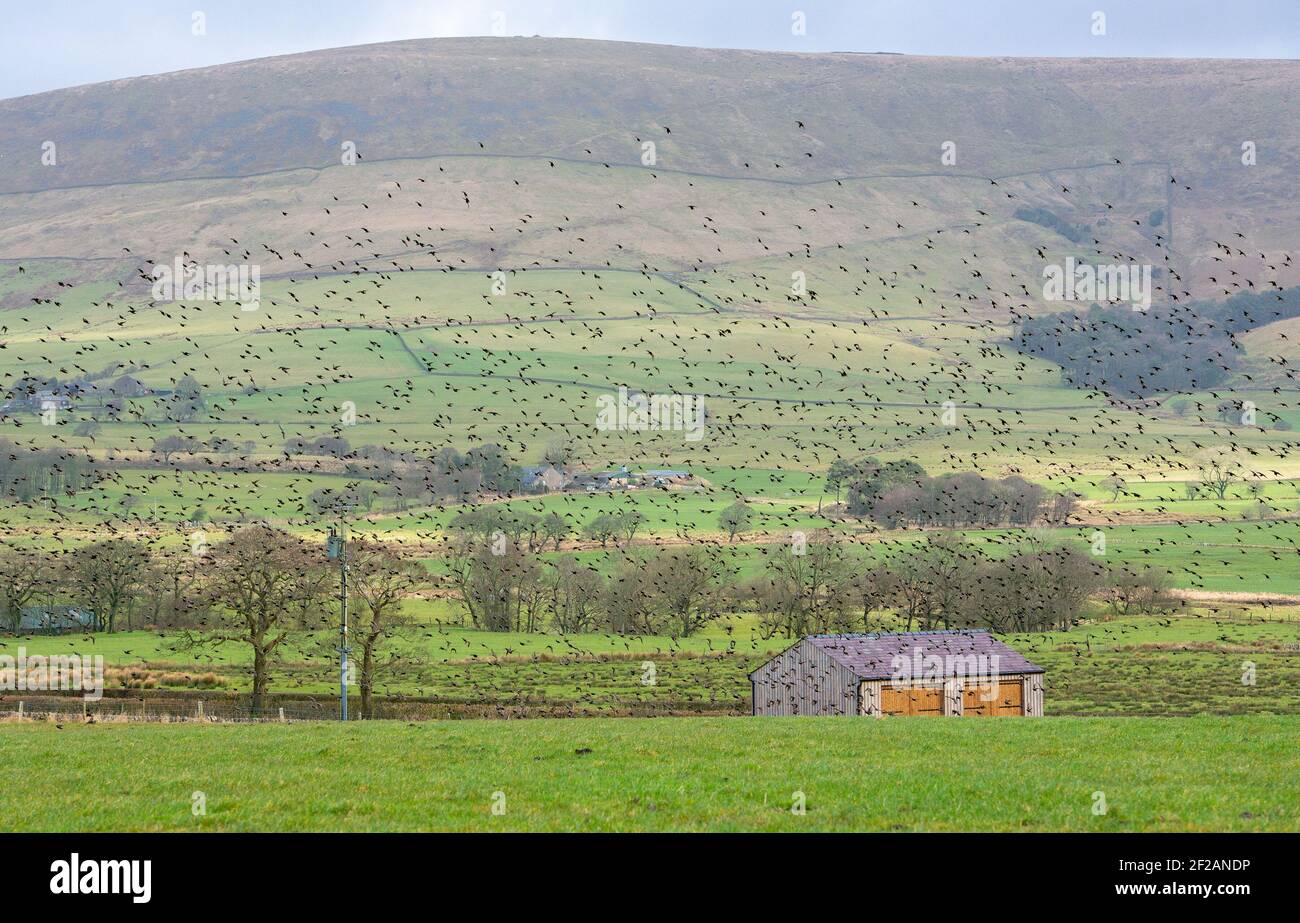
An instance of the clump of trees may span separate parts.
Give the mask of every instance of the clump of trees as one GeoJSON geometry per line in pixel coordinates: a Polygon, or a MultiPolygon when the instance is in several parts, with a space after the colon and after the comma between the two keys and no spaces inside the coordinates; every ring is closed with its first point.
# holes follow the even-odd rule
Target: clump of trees
{"type": "Polygon", "coordinates": [[[692,635],[735,605],[733,571],[720,550],[708,545],[618,551],[620,559],[607,577],[590,564],[571,557],[545,563],[526,544],[479,532],[462,531],[451,540],[446,557],[448,575],[471,626],[487,630],[531,632],[549,630],[564,634],[607,631],[619,634],[667,634],[677,637],[692,635]]]}
{"type": "Polygon", "coordinates": [[[827,488],[837,493],[846,488],[845,510],[850,516],[869,517],[888,529],[911,525],[953,528],[986,528],[1004,525],[1027,526],[1042,521],[1051,524],[1065,523],[1074,509],[1075,497],[1065,493],[1054,493],[1015,475],[995,480],[971,471],[930,477],[918,463],[908,460],[881,462],[872,456],[854,460],[836,460],[827,472],[827,488]]]}
{"type": "Polygon", "coordinates": [[[163,410],[168,419],[175,422],[191,422],[207,414],[208,408],[203,386],[192,375],[186,374],[176,382],[173,391],[163,399],[163,410]]]}
{"type": "Polygon", "coordinates": [[[458,513],[448,524],[448,532],[456,539],[474,539],[480,543],[518,546],[530,553],[543,551],[549,545],[558,551],[562,542],[575,534],[587,540],[600,543],[602,548],[628,548],[645,522],[644,516],[634,509],[596,515],[580,529],[575,528],[563,515],[555,511],[539,514],[497,505],[486,505],[458,513]]]}
{"type": "Polygon", "coordinates": [[[312,511],[321,516],[336,519],[346,518],[362,513],[368,513],[373,510],[379,494],[378,490],[372,483],[361,481],[350,481],[338,488],[318,488],[308,495],[308,503],[312,511]]]}
{"type": "Polygon", "coordinates": [[[1085,239],[1092,229],[1089,225],[1074,225],[1044,207],[1027,207],[1023,206],[1016,209],[1012,216],[1018,219],[1034,223],[1052,230],[1069,240],[1076,243],[1085,239]]]}
{"type": "Polygon", "coordinates": [[[624,548],[629,546],[644,520],[642,514],[634,509],[614,513],[598,514],[584,527],[583,534],[588,539],[600,542],[602,548],[607,547],[611,541],[624,548]]]}
{"type": "MultiPolygon", "coordinates": [[[[265,708],[272,669],[284,648],[303,643],[303,633],[338,626],[338,566],[327,559],[323,547],[267,525],[251,525],[210,548],[172,550],[129,538],[110,538],[58,554],[0,546],[0,631],[19,632],[24,610],[42,601],[67,600],[95,614],[95,629],[111,632],[141,628],[175,630],[179,649],[200,652],[227,645],[242,646],[249,650],[253,708],[265,708]]],[[[364,716],[372,714],[372,698],[378,677],[410,662],[410,656],[398,656],[387,644],[410,628],[405,603],[432,583],[425,569],[387,545],[353,540],[347,546],[350,621],[364,716]]],[[[324,646],[333,649],[332,633],[324,646]]]]}
{"type": "MultiPolygon", "coordinates": [[[[295,630],[332,628],[337,624],[336,601],[338,570],[319,544],[309,543],[299,537],[265,525],[251,525],[236,532],[203,556],[196,605],[200,611],[182,635],[181,647],[194,651],[231,644],[249,648],[252,655],[252,705],[255,711],[265,708],[271,669],[283,647],[292,642],[295,630]]],[[[405,658],[382,652],[386,641],[402,634],[409,624],[403,603],[429,584],[428,575],[418,563],[404,558],[392,547],[361,541],[346,543],[351,639],[356,647],[362,715],[373,715],[372,695],[379,674],[397,667],[405,658]]]]}
{"type": "Polygon", "coordinates": [[[1098,390],[1126,397],[1142,397],[1162,392],[1203,390],[1218,386],[1234,369],[1237,348],[1228,331],[1194,315],[1186,307],[1157,305],[1145,312],[1136,312],[1125,306],[1110,308],[1094,305],[1086,311],[1057,313],[1024,320],[1011,342],[1020,352],[1052,361],[1062,367],[1065,380],[1077,388],[1098,390]]]}
{"type": "Polygon", "coordinates": [[[351,447],[347,439],[336,435],[324,435],[313,439],[307,439],[300,437],[295,437],[286,441],[284,445],[285,454],[289,456],[300,455],[309,455],[341,458],[350,456],[351,447]]]}
{"type": "Polygon", "coordinates": [[[469,449],[463,454],[452,447],[446,447],[432,457],[413,457],[405,453],[372,462],[371,477],[388,483],[399,508],[435,502],[447,498],[463,501],[483,491],[511,495],[519,492],[522,482],[522,470],[500,446],[489,443],[469,449]]]}
{"type": "Polygon", "coordinates": [[[745,584],[740,600],[758,614],[765,634],[797,637],[811,633],[877,630],[900,622],[905,630],[984,628],[999,632],[1066,630],[1076,621],[1090,596],[1103,596],[1120,612],[1151,612],[1172,606],[1163,573],[1109,567],[1099,559],[1070,545],[1053,546],[1031,537],[1005,555],[996,557],[954,535],[933,535],[921,544],[872,564],[850,556],[841,540],[826,532],[810,538],[802,550],[783,546],[770,549],[766,570],[745,584]]]}
{"type": "Polygon", "coordinates": [[[0,497],[28,503],[38,498],[47,497],[56,503],[60,497],[73,496],[79,491],[92,486],[100,476],[100,468],[85,455],[53,448],[38,450],[22,446],[7,438],[0,438],[0,497]]]}

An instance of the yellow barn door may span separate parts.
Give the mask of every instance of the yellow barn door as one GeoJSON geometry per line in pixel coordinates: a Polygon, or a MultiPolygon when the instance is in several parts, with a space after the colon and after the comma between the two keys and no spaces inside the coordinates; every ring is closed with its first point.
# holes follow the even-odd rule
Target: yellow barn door
{"type": "Polygon", "coordinates": [[[880,696],[883,715],[910,716],[938,716],[943,714],[943,687],[894,686],[884,685],[880,696]]]}
{"type": "Polygon", "coordinates": [[[1000,681],[990,699],[990,685],[967,685],[963,691],[963,716],[999,716],[1023,714],[1023,693],[1021,680],[1017,679],[1000,681]]]}

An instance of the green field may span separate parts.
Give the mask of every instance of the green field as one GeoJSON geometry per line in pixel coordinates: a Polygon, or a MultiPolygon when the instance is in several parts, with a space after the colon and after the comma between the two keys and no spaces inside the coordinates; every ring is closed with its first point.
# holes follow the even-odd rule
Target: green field
{"type": "MultiPolygon", "coordinates": [[[[691,713],[747,714],[750,706],[749,672],[792,642],[783,637],[763,638],[750,617],[730,616],[692,637],[494,633],[435,623],[423,623],[385,649],[401,655],[402,665],[381,673],[376,692],[395,705],[412,704],[424,717],[463,714],[467,708],[496,707],[527,715],[565,714],[604,715],[691,713]],[[654,664],[655,683],[643,682],[645,663],[654,664]]],[[[1079,716],[1300,715],[1300,623],[1294,612],[1232,606],[1230,612],[1162,618],[1128,617],[1090,620],[1067,632],[1003,636],[1003,640],[1046,669],[1046,714],[1079,716]],[[1242,682],[1245,662],[1254,664],[1254,683],[1242,682]]],[[[248,650],[245,646],[228,645],[200,656],[177,648],[174,638],[138,631],[94,635],[94,642],[76,636],[4,639],[0,654],[15,655],[20,645],[31,655],[60,653],[101,654],[109,671],[106,687],[126,697],[106,699],[105,706],[131,711],[143,695],[190,694],[180,712],[191,713],[194,698],[205,699],[210,709],[249,689],[248,650]]],[[[329,704],[337,689],[337,664],[331,649],[336,637],[332,632],[295,632],[272,671],[271,687],[291,709],[306,697],[329,704]]]]}
{"type": "Polygon", "coordinates": [[[84,831],[219,830],[693,831],[1294,831],[1300,828],[1300,716],[1280,718],[1114,719],[685,719],[212,726],[193,725],[83,726],[45,722],[0,726],[6,763],[18,784],[0,787],[0,813],[10,830],[84,831]],[[206,814],[193,814],[196,792],[204,797],[206,814]],[[801,791],[806,813],[791,811],[801,791]],[[1093,813],[1103,797],[1106,813],[1093,813]]]}
{"type": "MultiPolygon", "coordinates": [[[[494,440],[529,464],[557,434],[572,439],[592,466],[619,459],[646,465],[822,471],[839,454],[913,458],[936,470],[995,467],[1039,478],[1095,480],[1110,473],[1168,481],[1189,477],[1193,443],[1224,441],[1225,427],[1214,428],[1197,413],[1178,418],[1109,407],[1099,394],[1070,388],[1052,364],[1014,354],[1004,343],[1009,327],[991,323],[943,324],[940,306],[872,305],[869,323],[861,294],[827,291],[827,306],[782,303],[776,316],[739,294],[705,291],[719,280],[685,273],[536,268],[509,272],[506,293],[493,296],[491,274],[484,271],[377,273],[268,281],[257,313],[215,303],[188,309],[181,324],[174,305],[103,300],[103,284],[91,282],[60,293],[60,314],[6,312],[0,384],[28,375],[98,374],[117,363],[147,385],[166,389],[187,373],[207,387],[209,413],[187,425],[163,421],[156,399],[133,399],[123,420],[103,423],[94,439],[71,431],[96,410],[92,403],[65,414],[55,427],[39,427],[17,416],[0,423],[0,434],[94,450],[144,451],[167,431],[253,443],[252,456],[273,459],[287,435],[321,435],[338,426],[341,403],[354,403],[358,420],[344,433],[353,445],[373,443],[420,450],[494,440]],[[681,433],[597,432],[593,400],[621,384],[655,393],[699,394],[707,400],[712,426],[703,443],[684,442],[681,433]],[[960,408],[955,426],[940,425],[945,400],[960,408]]],[[[1299,474],[1287,434],[1246,428],[1231,433],[1262,477],[1299,474]]],[[[1289,413],[1289,400],[1243,388],[1263,408],[1289,413]]]]}
{"type": "MultiPolygon", "coordinates": [[[[59,291],[60,313],[13,310],[4,316],[0,384],[29,375],[89,375],[102,384],[124,373],[164,390],[189,373],[206,388],[207,411],[188,423],[167,420],[157,397],[132,398],[118,421],[90,399],[45,427],[23,412],[0,419],[0,433],[23,446],[76,450],[130,461],[76,495],[0,501],[0,521],[15,541],[54,551],[124,529],[174,547],[186,543],[197,511],[212,542],[247,521],[264,521],[319,540],[323,526],[309,499],[314,490],[347,486],[339,459],[283,456],[286,439],[338,433],[353,446],[381,445],[429,456],[450,444],[498,443],[519,464],[536,463],[549,442],[568,439],[580,468],[684,466],[701,479],[695,490],[482,498],[535,514],[562,513],[576,531],[601,513],[633,511],[642,516],[641,542],[716,541],[719,513],[740,497],[750,503],[752,526],[727,552],[742,578],[763,567],[765,542],[784,541],[789,532],[831,528],[871,540],[862,553],[874,557],[922,539],[916,531],[880,533],[869,520],[837,520],[822,475],[836,458],[916,459],[931,472],[977,470],[991,477],[1018,474],[1079,496],[1078,527],[1050,531],[1049,538],[1089,546],[1101,530],[1110,563],[1157,568],[1179,589],[1300,595],[1300,466],[1289,433],[1215,424],[1208,393],[1187,413],[1125,410],[1064,383],[1058,368],[1009,350],[1006,323],[973,317],[951,324],[929,294],[914,308],[886,285],[854,288],[848,277],[819,280],[819,301],[773,304],[745,297],[745,289],[778,289],[782,270],[756,262],[752,275],[571,267],[511,269],[498,296],[488,270],[372,272],[269,278],[260,311],[245,313],[230,305],[153,305],[94,280],[59,291]],[[610,432],[595,427],[595,398],[620,384],[654,393],[702,394],[711,420],[705,440],[688,442],[680,432],[610,432]],[[1197,478],[1197,447],[1227,442],[1238,445],[1245,469],[1223,498],[1185,496],[1184,484],[1197,478]],[[226,441],[198,470],[178,470],[148,451],[158,437],[171,434],[226,441]],[[959,410],[955,426],[939,420],[946,400],[959,410]],[[356,405],[356,425],[340,425],[342,405],[356,405]],[[1125,481],[1118,494],[1104,485],[1115,474],[1125,481]]],[[[440,573],[437,548],[460,504],[404,507],[383,495],[349,524],[355,533],[405,544],[440,573]]],[[[996,556],[1023,534],[999,528],[968,533],[971,540],[996,556]]],[[[607,571],[618,553],[572,543],[563,550],[607,571]]],[[[24,284],[6,274],[5,285],[49,285],[62,267],[51,263],[24,284]]],[[[1261,408],[1287,411],[1287,398],[1248,390],[1261,408]]]]}

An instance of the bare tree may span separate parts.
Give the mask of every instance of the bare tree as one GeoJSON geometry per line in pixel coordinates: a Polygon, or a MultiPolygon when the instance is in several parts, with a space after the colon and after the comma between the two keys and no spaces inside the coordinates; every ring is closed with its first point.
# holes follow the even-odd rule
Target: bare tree
{"type": "Polygon", "coordinates": [[[155,627],[170,628],[193,627],[205,609],[206,602],[199,586],[204,561],[201,554],[186,548],[161,551],[155,554],[151,567],[146,571],[144,585],[149,604],[148,615],[155,627]]]}
{"type": "Polygon", "coordinates": [[[625,549],[630,545],[643,522],[644,518],[640,512],[635,510],[626,510],[614,517],[617,535],[625,549]]]}
{"type": "Polygon", "coordinates": [[[860,615],[863,631],[868,632],[882,628],[883,624],[873,624],[872,613],[888,609],[896,596],[896,592],[893,576],[887,567],[881,566],[851,574],[844,584],[844,593],[854,601],[855,607],[860,610],[860,615]]]}
{"type": "Polygon", "coordinates": [[[599,573],[590,565],[581,563],[571,558],[563,558],[554,563],[545,581],[546,592],[553,625],[562,634],[582,633],[595,630],[600,624],[603,583],[599,573]]]}
{"type": "Polygon", "coordinates": [[[1226,445],[1205,449],[1199,457],[1201,484],[1204,488],[1214,493],[1219,500],[1223,500],[1230,485],[1241,478],[1241,464],[1236,458],[1232,449],[1226,445]]]}
{"type": "Polygon", "coordinates": [[[188,632],[181,643],[189,648],[230,643],[247,644],[253,652],[252,706],[256,711],[265,708],[271,664],[279,647],[287,640],[292,623],[320,604],[328,591],[329,575],[322,552],[290,534],[261,524],[241,529],[211,551],[207,589],[213,607],[208,625],[200,632],[188,632]]]}
{"type": "Polygon", "coordinates": [[[975,588],[978,559],[972,547],[958,536],[950,534],[931,535],[915,557],[923,582],[928,585],[928,602],[921,628],[930,630],[940,623],[945,629],[960,624],[968,608],[968,603],[975,588]]]}
{"type": "Polygon", "coordinates": [[[711,549],[697,546],[681,549],[662,550],[647,561],[656,605],[667,619],[673,636],[689,636],[720,615],[725,595],[724,583],[729,575],[718,554],[711,549]]]}
{"type": "Polygon", "coordinates": [[[930,624],[935,606],[934,587],[929,570],[917,556],[905,554],[902,559],[890,565],[897,604],[901,614],[906,615],[906,630],[911,631],[918,622],[923,626],[930,624]]]}
{"type": "Polygon", "coordinates": [[[20,629],[23,609],[46,586],[49,567],[49,557],[31,550],[6,547],[0,550],[0,624],[16,635],[20,629]]]}
{"type": "Polygon", "coordinates": [[[446,560],[450,577],[474,626],[492,631],[534,630],[541,597],[538,592],[540,573],[536,561],[515,543],[507,543],[504,548],[499,549],[472,536],[465,536],[453,542],[446,560]]]}
{"type": "Polygon", "coordinates": [[[71,552],[68,561],[68,576],[73,589],[85,600],[94,613],[99,623],[110,633],[116,631],[118,617],[124,613],[129,615],[131,605],[140,590],[151,560],[151,553],[146,545],[125,538],[114,538],[84,546],[71,552]]]}
{"type": "Polygon", "coordinates": [[[620,634],[658,634],[660,629],[660,618],[656,609],[653,581],[641,559],[628,557],[605,584],[603,596],[603,606],[611,630],[620,634]]]}
{"type": "Polygon", "coordinates": [[[354,542],[348,548],[348,586],[357,603],[351,610],[353,634],[360,652],[358,683],[361,699],[361,711],[364,716],[373,717],[372,698],[376,675],[381,668],[391,668],[398,663],[394,657],[380,664],[376,659],[377,651],[385,640],[399,633],[412,621],[403,609],[404,600],[429,583],[429,575],[418,562],[405,559],[389,546],[380,543],[354,542]]]}
{"type": "Polygon", "coordinates": [[[768,604],[788,638],[844,627],[848,597],[843,586],[850,574],[843,544],[831,533],[823,531],[811,535],[803,548],[780,548],[770,557],[767,570],[770,581],[767,586],[771,595],[768,604]]]}

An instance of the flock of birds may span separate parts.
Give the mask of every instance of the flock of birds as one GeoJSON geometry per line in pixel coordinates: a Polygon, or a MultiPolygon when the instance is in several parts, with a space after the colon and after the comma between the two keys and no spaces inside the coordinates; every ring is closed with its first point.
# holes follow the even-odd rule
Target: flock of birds
{"type": "MultiPolygon", "coordinates": [[[[1167,235],[1118,203],[1082,195],[1091,178],[989,179],[964,215],[934,200],[905,197],[844,220],[863,201],[859,183],[841,178],[801,187],[796,198],[747,197],[748,185],[711,183],[661,167],[590,162],[597,176],[545,156],[494,187],[431,165],[312,201],[312,189],[258,224],[263,234],[182,250],[186,263],[253,263],[264,267],[262,308],[245,313],[229,301],[151,302],[151,269],[175,258],[124,240],[110,295],[86,295],[82,278],[38,282],[31,309],[15,311],[0,337],[4,386],[48,378],[110,381],[123,374],[168,391],[193,378],[205,385],[207,409],[179,428],[204,446],[197,456],[158,461],[153,442],[179,430],[148,398],[132,402],[144,411],[75,436],[77,413],[48,428],[30,415],[10,414],[4,433],[19,450],[56,448],[106,461],[100,485],[76,497],[6,498],[0,512],[11,546],[42,536],[63,547],[121,534],[164,546],[183,516],[202,506],[215,521],[266,520],[296,528],[319,523],[310,496],[324,477],[342,481],[359,442],[337,412],[353,396],[365,442],[421,458],[490,441],[521,465],[539,463],[549,442],[596,470],[629,461],[718,473],[704,495],[718,510],[741,498],[762,514],[759,543],[780,541],[822,506],[821,472],[835,458],[926,453],[933,468],[1034,476],[1079,489],[1105,478],[1194,477],[1193,453],[1210,444],[1229,444],[1259,478],[1280,479],[1293,443],[1229,430],[1205,407],[1202,419],[1182,423],[1079,391],[1055,390],[1063,405],[1042,408],[1026,398],[1047,381],[1040,370],[997,343],[1010,326],[1042,309],[1039,267],[1066,252],[1039,239],[1006,252],[1036,224],[1009,231],[1011,209],[1038,202],[1100,218],[1074,251],[1108,263],[1153,263],[1163,269],[1154,297],[1176,303],[1246,291],[1281,291],[1295,276],[1291,254],[1268,251],[1242,231],[1213,246],[1213,270],[1195,285],[1167,235]],[[690,443],[676,433],[600,435],[591,396],[620,387],[700,396],[708,408],[708,438],[690,443]],[[285,453],[286,440],[323,435],[352,439],[352,453],[339,458],[285,453]],[[679,248],[674,257],[646,253],[637,239],[667,225],[679,248]],[[567,189],[570,197],[544,213],[526,187],[536,181],[567,189]],[[935,422],[945,400],[962,414],[955,427],[935,422]],[[548,256],[511,263],[531,242],[548,256]],[[529,204],[503,221],[513,199],[529,204]],[[630,194],[629,170],[645,188],[630,194]]],[[[1296,536],[1283,519],[1244,524],[1224,502],[1211,515],[1183,515],[1174,489],[1145,515],[1176,530],[1140,552],[1159,559],[1164,546],[1200,543],[1199,525],[1218,523],[1216,547],[1195,547],[1196,564],[1175,566],[1181,581],[1196,587],[1206,571],[1233,567],[1247,546],[1266,546],[1279,571],[1296,565],[1296,536]]],[[[700,517],[700,492],[654,491],[619,498],[662,524],[641,545],[692,544],[722,556],[730,543],[700,517]]],[[[464,688],[491,701],[503,694],[475,665],[517,655],[445,625],[417,628],[435,660],[465,664],[464,688]]],[[[414,553],[438,555],[447,511],[437,504],[357,517],[354,529],[381,538],[395,524],[414,553]]],[[[1249,388],[1271,389],[1283,411],[1295,390],[1295,369],[1281,353],[1244,376],[1249,388]]],[[[513,499],[532,513],[559,509],[581,529],[589,496],[513,499]]],[[[790,157],[815,159],[814,127],[793,119],[790,157]]],[[[593,654],[562,635],[526,652],[564,658],[593,654]]],[[[391,686],[427,694],[422,667],[398,665],[391,686]]],[[[1088,508],[1080,527],[1132,522],[1118,507],[1088,508]]],[[[674,653],[673,642],[617,638],[627,652],[674,653]]],[[[289,684],[315,683],[332,668],[313,666],[290,672],[289,684]]],[[[718,650],[744,652],[756,639],[719,639],[718,650]]],[[[1170,173],[1168,195],[1191,193],[1192,185],[1170,173]]],[[[909,539],[873,534],[886,548],[905,549],[909,539]]],[[[599,547],[592,558],[625,558],[628,549],[599,547]]],[[[501,503],[502,497],[477,495],[463,509],[501,503]]],[[[1257,574],[1238,573],[1245,589],[1262,590],[1257,574]]],[[[310,660],[307,642],[285,655],[310,660]]]]}

